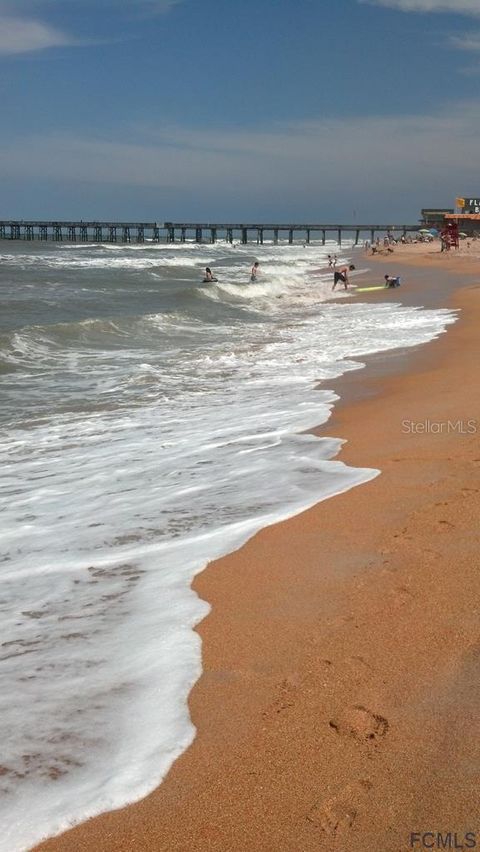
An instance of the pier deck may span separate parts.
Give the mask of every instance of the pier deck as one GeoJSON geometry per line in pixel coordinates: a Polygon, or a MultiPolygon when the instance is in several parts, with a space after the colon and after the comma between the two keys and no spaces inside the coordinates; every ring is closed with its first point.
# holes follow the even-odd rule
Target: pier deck
{"type": "Polygon", "coordinates": [[[185,242],[189,239],[199,242],[214,243],[221,239],[233,244],[235,236],[243,245],[251,241],[261,245],[270,235],[274,243],[278,243],[281,235],[285,234],[290,245],[295,239],[308,244],[316,235],[324,245],[328,237],[341,244],[348,233],[357,245],[362,237],[373,242],[378,234],[392,233],[401,234],[418,231],[418,224],[385,225],[379,224],[287,224],[265,223],[204,223],[142,222],[74,221],[0,220],[0,239],[15,240],[44,240],[76,242],[141,243],[147,241],[172,243],[176,241],[185,242]]]}

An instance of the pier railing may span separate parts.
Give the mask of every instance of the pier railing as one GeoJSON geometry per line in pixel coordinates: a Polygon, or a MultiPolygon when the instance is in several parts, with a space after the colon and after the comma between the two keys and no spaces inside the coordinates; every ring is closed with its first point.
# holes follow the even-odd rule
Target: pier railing
{"type": "Polygon", "coordinates": [[[291,245],[296,239],[308,245],[317,233],[322,244],[326,244],[327,236],[340,244],[347,234],[357,245],[362,237],[373,242],[378,234],[397,233],[405,234],[418,231],[418,225],[346,224],[292,224],[258,223],[201,223],[145,222],[67,221],[0,220],[0,239],[17,240],[46,240],[74,242],[142,243],[147,241],[172,243],[176,241],[183,242],[189,241],[214,243],[221,239],[232,244],[236,237],[240,243],[256,242],[262,244],[269,234],[274,243],[278,243],[282,235],[291,245]]]}

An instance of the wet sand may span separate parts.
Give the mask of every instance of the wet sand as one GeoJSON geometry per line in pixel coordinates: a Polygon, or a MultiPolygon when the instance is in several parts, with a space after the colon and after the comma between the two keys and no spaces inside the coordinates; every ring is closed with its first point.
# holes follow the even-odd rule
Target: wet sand
{"type": "MultiPolygon", "coordinates": [[[[98,817],[39,847],[44,852],[74,852],[230,850],[309,852],[399,852],[412,848],[410,832],[451,831],[459,845],[467,831],[480,833],[477,792],[480,779],[480,577],[478,569],[480,494],[480,417],[478,399],[480,287],[473,283],[459,290],[459,282],[480,280],[480,260],[474,253],[437,259],[438,243],[430,246],[399,247],[392,258],[365,258],[377,276],[404,267],[405,286],[394,293],[395,302],[418,298],[418,280],[424,281],[420,304],[431,290],[432,303],[461,308],[461,319],[435,342],[382,359],[372,355],[366,369],[329,384],[344,397],[319,434],[347,439],[339,458],[350,465],[379,467],[382,476],[284,522],[262,531],[237,552],[212,564],[194,581],[197,593],[212,604],[212,612],[199,628],[203,641],[204,674],[190,696],[190,709],[199,734],[190,749],[175,762],[165,782],[141,803],[98,817]]],[[[361,295],[374,302],[394,295],[378,291],[361,295]]]]}

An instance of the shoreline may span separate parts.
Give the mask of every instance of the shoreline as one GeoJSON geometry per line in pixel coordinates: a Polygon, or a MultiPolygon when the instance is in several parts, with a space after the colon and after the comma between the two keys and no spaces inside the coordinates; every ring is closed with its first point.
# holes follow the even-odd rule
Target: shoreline
{"type": "MultiPolygon", "coordinates": [[[[198,734],[192,746],[174,764],[163,784],[142,802],[100,816],[36,847],[45,850],[107,850],[264,849],[389,852],[407,847],[407,827],[402,835],[396,813],[411,816],[411,831],[419,825],[445,827],[451,813],[451,828],[460,830],[469,813],[474,820],[474,778],[467,789],[446,788],[441,811],[427,808],[429,756],[436,759],[435,772],[454,764],[451,747],[442,754],[435,747],[449,742],[445,725],[455,711],[449,689],[453,680],[469,701],[460,663],[471,670],[477,620],[450,635],[446,628],[458,613],[464,625],[476,579],[466,562],[469,588],[457,589],[451,563],[437,576],[438,535],[450,546],[463,514],[478,510],[478,491],[472,491],[465,463],[474,453],[475,436],[404,434],[399,427],[398,412],[406,408],[419,423],[425,411],[438,420],[463,405],[466,421],[474,400],[476,329],[470,314],[480,315],[480,289],[471,287],[452,296],[465,310],[458,322],[428,346],[380,354],[389,361],[388,368],[376,370],[365,356],[366,369],[321,385],[342,393],[329,420],[314,433],[347,439],[337,459],[353,466],[380,467],[382,476],[258,533],[240,550],[211,564],[195,581],[194,588],[214,608],[198,629],[203,641],[204,672],[188,701],[198,734]],[[421,618],[429,595],[445,619],[437,630],[421,618]],[[436,706],[432,722],[428,713],[430,691],[439,695],[444,715],[436,706]],[[349,398],[348,386],[356,380],[363,388],[358,398],[349,398]],[[427,546],[418,544],[426,534],[418,518],[431,520],[427,546]],[[428,737],[418,735],[418,721],[427,718],[428,737]],[[446,517],[445,503],[456,513],[456,525],[446,517]],[[422,783],[425,788],[424,812],[420,808],[422,783]],[[421,568],[412,572],[412,553],[421,568]],[[391,658],[397,660],[398,671],[391,671],[391,658]],[[425,386],[434,394],[426,400],[425,386]]],[[[394,266],[409,262],[399,258],[368,258],[368,263],[394,266]]],[[[463,536],[457,551],[464,552],[473,541],[463,536]]],[[[408,289],[389,294],[403,303],[408,289]]],[[[379,292],[362,295],[362,301],[378,300],[379,292]]],[[[457,745],[460,721],[451,736],[457,745]]],[[[472,468],[478,481],[480,458],[472,468]]]]}

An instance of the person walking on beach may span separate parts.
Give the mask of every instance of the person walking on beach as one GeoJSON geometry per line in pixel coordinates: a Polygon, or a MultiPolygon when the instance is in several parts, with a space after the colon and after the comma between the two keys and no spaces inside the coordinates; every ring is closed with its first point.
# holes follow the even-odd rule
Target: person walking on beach
{"type": "Polygon", "coordinates": [[[328,264],[328,266],[329,268],[333,266],[333,259],[331,255],[329,253],[327,256],[328,264]]]}
{"type": "Polygon", "coordinates": [[[355,269],[355,265],[351,264],[349,265],[343,266],[334,272],[334,281],[333,285],[332,290],[336,290],[336,285],[338,282],[342,282],[346,291],[349,283],[348,272],[355,269]]]}
{"type": "Polygon", "coordinates": [[[258,270],[259,266],[259,262],[255,262],[252,267],[251,270],[251,275],[250,279],[251,283],[254,283],[257,279],[258,270]]]}

